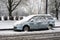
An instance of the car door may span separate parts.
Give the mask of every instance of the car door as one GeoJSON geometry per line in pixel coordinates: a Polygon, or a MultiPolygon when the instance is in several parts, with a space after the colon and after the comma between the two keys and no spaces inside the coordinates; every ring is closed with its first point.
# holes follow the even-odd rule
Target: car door
{"type": "Polygon", "coordinates": [[[38,17],[36,16],[32,18],[29,23],[31,29],[38,29],[39,28],[38,25],[38,19],[37,21],[38,17]]]}

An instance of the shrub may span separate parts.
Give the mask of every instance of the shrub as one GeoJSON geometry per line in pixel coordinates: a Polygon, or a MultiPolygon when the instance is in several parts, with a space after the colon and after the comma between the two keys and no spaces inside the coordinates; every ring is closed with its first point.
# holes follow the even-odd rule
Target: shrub
{"type": "Polygon", "coordinates": [[[14,20],[14,17],[13,16],[9,16],[9,20],[14,20]]]}
{"type": "Polygon", "coordinates": [[[20,17],[20,20],[24,19],[22,18],[24,17],[20,17]]]}
{"type": "Polygon", "coordinates": [[[6,17],[5,15],[4,20],[8,20],[7,15],[6,17]]]}
{"type": "Polygon", "coordinates": [[[18,20],[18,17],[14,18],[17,20],[18,20]]]}
{"type": "Polygon", "coordinates": [[[0,22],[2,20],[0,16],[0,22]]]}

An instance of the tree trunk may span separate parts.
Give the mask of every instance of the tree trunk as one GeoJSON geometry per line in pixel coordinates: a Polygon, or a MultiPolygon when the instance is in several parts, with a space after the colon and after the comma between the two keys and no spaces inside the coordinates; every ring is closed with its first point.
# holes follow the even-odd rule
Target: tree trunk
{"type": "Polygon", "coordinates": [[[58,9],[56,9],[56,17],[58,21],[58,9]]]}
{"type": "Polygon", "coordinates": [[[55,0],[55,4],[56,12],[56,17],[58,21],[58,16],[59,6],[57,0],[55,0]]]}
{"type": "Polygon", "coordinates": [[[12,12],[10,10],[9,12],[9,16],[12,16],[12,12]]]}
{"type": "Polygon", "coordinates": [[[46,0],[46,14],[48,14],[48,0],[46,0]]]}

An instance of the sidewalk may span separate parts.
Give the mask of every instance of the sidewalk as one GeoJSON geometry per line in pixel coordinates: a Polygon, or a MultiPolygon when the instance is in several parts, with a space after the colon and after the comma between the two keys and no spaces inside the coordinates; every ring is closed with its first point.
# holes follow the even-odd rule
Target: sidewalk
{"type": "Polygon", "coordinates": [[[6,30],[4,29],[10,29],[8,30],[13,29],[13,24],[17,21],[13,21],[7,20],[9,21],[0,21],[0,31],[2,29],[6,30]]]}
{"type": "MultiPolygon", "coordinates": [[[[9,21],[0,21],[0,30],[3,29],[10,29],[8,30],[13,29],[13,24],[17,21],[13,21],[7,20],[9,21]]],[[[55,26],[58,27],[60,26],[60,20],[56,20],[55,22],[55,26]]]]}
{"type": "Polygon", "coordinates": [[[58,27],[60,26],[60,20],[55,20],[55,26],[58,27]]]}

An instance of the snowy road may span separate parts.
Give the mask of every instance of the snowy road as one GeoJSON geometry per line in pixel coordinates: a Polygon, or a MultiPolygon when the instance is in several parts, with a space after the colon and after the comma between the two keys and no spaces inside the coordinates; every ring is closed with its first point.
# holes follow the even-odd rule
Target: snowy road
{"type": "Polygon", "coordinates": [[[49,39],[56,40],[54,39],[59,40],[60,40],[60,28],[54,28],[54,30],[46,30],[42,31],[44,30],[40,31],[36,31],[24,32],[18,32],[11,30],[0,31],[0,40],[18,40],[16,39],[20,40],[24,40],[26,39],[29,40],[27,39],[37,40],[35,39],[40,40],[51,40],[49,39]]]}
{"type": "Polygon", "coordinates": [[[54,30],[47,30],[35,31],[23,32],[22,32],[18,31],[20,32],[11,30],[0,31],[0,35],[19,35],[30,34],[41,33],[49,33],[56,32],[60,32],[60,28],[54,28],[54,30]]]}

